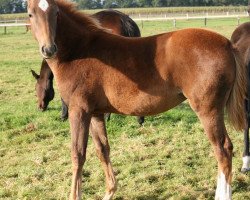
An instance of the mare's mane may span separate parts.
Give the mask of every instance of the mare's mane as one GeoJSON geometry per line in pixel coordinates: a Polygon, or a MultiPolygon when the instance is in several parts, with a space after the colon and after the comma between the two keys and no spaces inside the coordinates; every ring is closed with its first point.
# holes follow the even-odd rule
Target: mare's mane
{"type": "Polygon", "coordinates": [[[86,31],[86,29],[93,31],[101,31],[101,30],[105,31],[105,29],[101,27],[101,26],[98,21],[89,15],[86,14],[82,12],[77,9],[77,4],[75,3],[63,0],[56,0],[56,3],[59,9],[59,12],[62,12],[70,18],[75,23],[81,27],[84,27],[86,31]]]}

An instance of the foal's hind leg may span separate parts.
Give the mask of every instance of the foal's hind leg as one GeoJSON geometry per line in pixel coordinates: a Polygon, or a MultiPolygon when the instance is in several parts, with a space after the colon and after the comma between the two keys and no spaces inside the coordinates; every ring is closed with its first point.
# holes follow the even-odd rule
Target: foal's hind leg
{"type": "Polygon", "coordinates": [[[228,135],[225,127],[223,113],[222,109],[210,109],[206,112],[198,112],[198,116],[202,123],[204,127],[205,132],[207,135],[213,148],[218,164],[218,176],[217,187],[216,191],[215,200],[231,200],[232,198],[231,182],[232,174],[232,154],[233,146],[228,135]]]}
{"type": "Polygon", "coordinates": [[[110,153],[110,149],[109,145],[105,126],[104,115],[102,114],[100,115],[96,115],[92,117],[91,122],[90,129],[94,143],[96,148],[97,154],[101,162],[104,169],[106,180],[106,192],[105,196],[102,200],[111,200],[116,190],[117,184],[116,186],[116,181],[114,173],[112,167],[109,155],[110,153]]]}

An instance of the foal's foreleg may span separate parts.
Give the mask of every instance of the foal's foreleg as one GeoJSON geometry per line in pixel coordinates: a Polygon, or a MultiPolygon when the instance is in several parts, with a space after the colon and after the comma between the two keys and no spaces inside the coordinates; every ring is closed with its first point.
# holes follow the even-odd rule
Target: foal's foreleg
{"type": "Polygon", "coordinates": [[[111,200],[116,190],[116,181],[109,155],[110,153],[110,149],[109,145],[105,126],[104,116],[103,114],[101,115],[96,115],[92,117],[91,122],[90,130],[92,134],[93,141],[95,145],[97,153],[98,156],[102,164],[105,173],[106,181],[106,193],[103,199],[104,200],[111,200]]]}
{"type": "Polygon", "coordinates": [[[73,171],[72,182],[70,199],[73,200],[81,200],[81,191],[82,175],[82,171],[83,165],[86,159],[86,151],[89,132],[89,127],[91,116],[82,110],[77,108],[78,109],[71,109],[69,117],[71,134],[71,144],[72,142],[71,150],[71,154],[73,167],[73,171]]]}
{"type": "Polygon", "coordinates": [[[217,187],[215,196],[215,200],[231,200],[232,198],[231,182],[232,176],[232,154],[233,146],[227,133],[226,130],[223,117],[223,113],[216,110],[206,112],[197,114],[198,115],[204,127],[205,132],[207,135],[214,150],[215,156],[217,160],[218,164],[218,174],[217,187]]]}

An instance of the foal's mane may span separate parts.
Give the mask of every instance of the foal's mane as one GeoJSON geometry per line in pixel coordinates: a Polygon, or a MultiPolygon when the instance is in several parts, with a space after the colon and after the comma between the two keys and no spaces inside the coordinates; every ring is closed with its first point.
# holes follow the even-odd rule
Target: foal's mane
{"type": "Polygon", "coordinates": [[[56,0],[56,3],[59,8],[59,12],[61,11],[65,14],[76,23],[80,26],[83,26],[89,30],[94,31],[98,31],[102,30],[105,31],[105,29],[101,27],[101,26],[98,21],[89,15],[86,14],[82,12],[77,9],[77,4],[66,0],[56,0]]]}

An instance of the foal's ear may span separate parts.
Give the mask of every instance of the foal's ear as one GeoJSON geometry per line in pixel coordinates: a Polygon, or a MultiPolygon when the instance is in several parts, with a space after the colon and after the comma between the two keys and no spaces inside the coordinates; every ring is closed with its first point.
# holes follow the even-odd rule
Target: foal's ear
{"type": "Polygon", "coordinates": [[[31,70],[31,72],[32,74],[35,79],[39,79],[41,77],[37,74],[36,73],[34,70],[31,70]]]}

